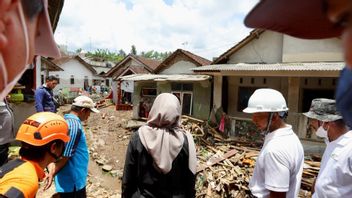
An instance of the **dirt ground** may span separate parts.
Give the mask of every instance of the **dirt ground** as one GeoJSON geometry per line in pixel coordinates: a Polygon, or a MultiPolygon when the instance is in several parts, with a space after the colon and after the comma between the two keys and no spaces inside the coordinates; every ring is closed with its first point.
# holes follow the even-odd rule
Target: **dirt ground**
{"type": "MultiPolygon", "coordinates": [[[[90,154],[89,172],[87,188],[87,196],[93,198],[101,198],[120,197],[121,187],[121,177],[125,159],[125,155],[131,132],[123,128],[132,117],[132,111],[116,111],[114,106],[109,106],[101,109],[99,114],[92,114],[86,123],[84,123],[90,154]],[[103,171],[102,168],[103,167],[110,171],[103,171]]],[[[47,198],[52,196],[55,192],[54,184],[50,189],[45,192],[40,189],[37,196],[39,198],[47,198]]],[[[61,107],[61,111],[67,111],[70,106],[61,107]]]]}

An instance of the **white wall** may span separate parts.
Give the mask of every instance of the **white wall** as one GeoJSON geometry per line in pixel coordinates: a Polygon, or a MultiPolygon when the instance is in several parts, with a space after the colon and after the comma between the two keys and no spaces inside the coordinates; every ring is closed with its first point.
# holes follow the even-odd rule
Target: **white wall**
{"type": "Polygon", "coordinates": [[[162,74],[195,74],[189,69],[194,68],[198,66],[193,63],[188,61],[181,60],[170,66],[161,72],[159,73],[162,74]]]}
{"type": "Polygon", "coordinates": [[[228,62],[229,64],[238,63],[244,63],[242,62],[249,63],[276,63],[281,62],[282,58],[282,50],[283,36],[282,34],[270,31],[264,31],[258,38],[253,40],[231,56],[230,57],[228,62]]]}
{"type": "Polygon", "coordinates": [[[335,38],[331,39],[311,40],[300,39],[296,38],[286,35],[284,35],[283,44],[284,44],[283,49],[283,62],[301,62],[324,61],[343,61],[342,46],[341,39],[335,38]]]}
{"type": "Polygon", "coordinates": [[[84,80],[85,76],[88,76],[89,85],[92,85],[92,80],[95,79],[101,79],[103,78],[94,76],[92,72],[82,64],[78,61],[75,59],[73,59],[59,66],[65,71],[61,71],[49,72],[49,75],[54,75],[55,77],[58,73],[60,80],[60,84],[57,85],[54,91],[59,89],[62,88],[70,87],[81,88],[83,89],[84,85],[84,80]],[[70,81],[71,75],[74,75],[74,84],[70,84],[70,81]]]}

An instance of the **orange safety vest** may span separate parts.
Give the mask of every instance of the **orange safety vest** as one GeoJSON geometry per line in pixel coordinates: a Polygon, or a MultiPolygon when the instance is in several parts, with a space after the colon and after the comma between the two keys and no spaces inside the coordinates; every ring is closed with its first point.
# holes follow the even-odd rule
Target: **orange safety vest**
{"type": "Polygon", "coordinates": [[[11,161],[4,165],[0,169],[0,194],[10,198],[35,198],[36,194],[39,187],[38,180],[44,178],[45,174],[42,168],[35,162],[26,160],[17,159],[11,161]]]}

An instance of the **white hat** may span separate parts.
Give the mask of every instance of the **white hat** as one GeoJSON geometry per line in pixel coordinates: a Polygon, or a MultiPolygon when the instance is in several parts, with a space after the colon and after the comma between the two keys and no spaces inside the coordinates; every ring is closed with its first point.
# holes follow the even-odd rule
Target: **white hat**
{"type": "Polygon", "coordinates": [[[278,91],[273,89],[265,88],[261,89],[258,89],[253,93],[249,99],[248,103],[248,107],[243,110],[243,112],[248,113],[269,112],[283,112],[288,111],[288,110],[285,99],[282,94],[278,91]]]}
{"type": "Polygon", "coordinates": [[[97,113],[101,112],[99,110],[95,108],[95,104],[92,99],[86,96],[79,96],[75,98],[72,104],[72,105],[85,108],[89,108],[92,112],[97,113]]]}

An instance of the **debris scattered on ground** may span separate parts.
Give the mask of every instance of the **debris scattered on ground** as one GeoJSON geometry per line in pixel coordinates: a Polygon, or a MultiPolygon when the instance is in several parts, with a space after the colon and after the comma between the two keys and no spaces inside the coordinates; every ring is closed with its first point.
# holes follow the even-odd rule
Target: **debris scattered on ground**
{"type": "MultiPolygon", "coordinates": [[[[246,141],[242,139],[230,139],[213,128],[208,126],[206,122],[187,116],[182,116],[182,127],[186,130],[190,131],[194,137],[197,147],[197,154],[198,162],[196,184],[196,198],[209,197],[215,198],[226,197],[253,197],[250,193],[248,186],[250,179],[252,175],[257,157],[259,155],[261,142],[246,141]]],[[[310,197],[312,184],[319,171],[320,163],[312,160],[313,158],[305,161],[301,189],[299,197],[310,197]]]]}

